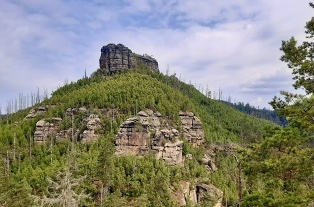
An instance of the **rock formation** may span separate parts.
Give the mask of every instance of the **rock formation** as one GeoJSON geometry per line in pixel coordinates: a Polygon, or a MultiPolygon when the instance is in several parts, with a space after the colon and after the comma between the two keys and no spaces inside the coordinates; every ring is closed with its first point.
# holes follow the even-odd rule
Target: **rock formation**
{"type": "Polygon", "coordinates": [[[172,197],[178,202],[178,206],[182,207],[187,205],[187,203],[191,202],[189,203],[197,204],[197,198],[195,186],[192,186],[190,182],[186,181],[180,181],[178,184],[179,188],[177,189],[172,189],[173,193],[172,192],[172,197]]]}
{"type": "MultiPolygon", "coordinates": [[[[182,164],[183,160],[182,149],[183,151],[183,141],[179,139],[185,139],[197,148],[204,140],[201,120],[191,112],[179,112],[182,125],[182,132],[176,129],[171,127],[167,120],[162,117],[160,113],[147,109],[148,110],[138,112],[137,116],[129,118],[121,124],[118,134],[116,136],[116,154],[121,154],[144,155],[150,153],[154,153],[157,159],[161,159],[172,165],[182,164]]],[[[100,119],[97,114],[89,113],[85,107],[79,108],[68,108],[64,113],[65,120],[58,118],[54,118],[47,120],[42,119],[36,123],[36,130],[34,134],[35,142],[42,143],[54,136],[53,138],[57,140],[71,139],[73,135],[79,142],[88,142],[97,140],[100,135],[96,132],[102,129],[102,124],[100,119]],[[72,132],[72,128],[60,128],[76,116],[82,117],[84,121],[72,132]]],[[[214,161],[208,157],[204,156],[203,163],[211,170],[215,170],[214,161]]],[[[35,116],[39,113],[45,113],[47,107],[39,107],[38,110],[32,110],[28,116],[29,118],[35,116]]],[[[109,113],[110,111],[103,110],[104,113],[109,113]]],[[[103,115],[111,117],[110,115],[103,115]]]]}
{"type": "Polygon", "coordinates": [[[27,120],[35,118],[37,115],[46,113],[48,110],[49,106],[39,106],[41,107],[36,108],[38,109],[32,108],[28,114],[24,119],[27,120]]]}
{"type": "Polygon", "coordinates": [[[142,64],[146,66],[152,71],[157,72],[159,71],[158,67],[158,63],[155,59],[150,56],[145,54],[143,55],[139,55],[135,53],[133,53],[130,49],[125,46],[121,44],[116,45],[114,44],[109,44],[107,45],[102,47],[101,51],[101,55],[99,60],[100,68],[102,74],[107,75],[111,75],[116,73],[120,73],[130,69],[136,68],[142,64]]]}
{"type": "Polygon", "coordinates": [[[194,185],[187,181],[181,181],[178,183],[178,187],[179,188],[175,189],[172,188],[172,195],[174,199],[178,202],[178,205],[182,207],[187,205],[187,203],[196,204],[200,204],[205,202],[206,201],[211,203],[213,207],[222,207],[223,191],[222,191],[215,186],[211,184],[207,184],[201,183],[194,185]]]}
{"type": "Polygon", "coordinates": [[[199,118],[195,116],[192,112],[184,112],[180,111],[179,114],[179,116],[181,120],[183,131],[183,137],[190,143],[194,146],[196,147],[201,145],[204,141],[204,133],[202,128],[202,124],[199,118]]]}
{"type": "Polygon", "coordinates": [[[196,187],[197,203],[201,203],[205,201],[205,200],[209,200],[213,202],[213,207],[222,207],[223,191],[222,191],[215,186],[211,184],[197,184],[196,187]]]}
{"type": "Polygon", "coordinates": [[[162,119],[161,114],[157,112],[155,113],[151,110],[147,110],[145,111],[141,111],[137,114],[138,116],[130,118],[125,121],[121,124],[119,132],[116,137],[116,154],[124,154],[143,155],[147,154],[151,152],[155,154],[157,159],[161,159],[164,160],[171,165],[179,164],[182,163],[182,154],[183,142],[179,140],[179,131],[161,124],[164,120],[162,119]]]}
{"type": "Polygon", "coordinates": [[[143,155],[151,152],[155,154],[156,158],[164,160],[171,165],[181,164],[183,160],[182,152],[183,146],[183,141],[178,138],[182,137],[196,147],[200,145],[204,140],[202,125],[198,117],[196,117],[192,112],[180,112],[180,116],[182,124],[182,132],[168,126],[167,121],[162,118],[160,113],[155,113],[151,110],[147,110],[145,111],[140,111],[137,115],[139,116],[129,118],[121,124],[119,132],[116,137],[116,154],[124,154],[143,155]]]}
{"type": "Polygon", "coordinates": [[[96,140],[98,137],[98,136],[95,132],[96,129],[101,127],[101,121],[96,114],[91,114],[87,119],[86,129],[80,136],[80,141],[83,142],[88,142],[96,140]]]}
{"type": "Polygon", "coordinates": [[[61,118],[52,118],[51,120],[47,121],[45,119],[39,120],[36,124],[36,130],[34,133],[34,141],[38,143],[42,143],[49,138],[50,135],[54,139],[59,131],[59,125],[62,120],[61,118]]]}
{"type": "MultiPolygon", "coordinates": [[[[83,121],[81,125],[77,127],[73,133],[73,136],[76,137],[77,141],[86,142],[94,141],[98,138],[97,129],[101,128],[101,121],[96,114],[91,114],[87,113],[87,109],[85,107],[77,108],[70,108],[66,109],[65,114],[65,120],[62,120],[62,118],[55,117],[51,119],[47,120],[43,119],[38,121],[36,124],[36,129],[34,133],[34,141],[38,143],[42,143],[49,139],[51,135],[53,139],[58,140],[70,140],[72,137],[72,127],[67,128],[62,130],[60,126],[61,126],[63,122],[70,122],[73,114],[73,117],[77,116],[88,117],[83,119],[83,121]]],[[[47,107],[40,107],[36,110],[33,108],[25,118],[26,119],[30,119],[41,113],[45,113],[47,111],[47,107]]]]}

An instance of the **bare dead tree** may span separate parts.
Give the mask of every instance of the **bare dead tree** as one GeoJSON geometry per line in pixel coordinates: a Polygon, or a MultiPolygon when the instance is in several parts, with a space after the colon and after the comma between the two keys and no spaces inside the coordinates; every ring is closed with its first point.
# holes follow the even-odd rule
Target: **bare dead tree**
{"type": "Polygon", "coordinates": [[[1,125],[2,115],[2,108],[0,104],[0,123],[1,125]]]}
{"type": "MultiPolygon", "coordinates": [[[[237,154],[233,154],[233,158],[234,157],[237,164],[238,176],[237,180],[238,194],[239,204],[243,199],[243,191],[242,176],[242,169],[241,160],[235,155],[237,154]]],[[[240,204],[238,205],[240,206],[240,204]]]]}
{"type": "Polygon", "coordinates": [[[16,156],[16,132],[14,132],[13,141],[13,159],[15,162],[16,156]]]}
{"type": "Polygon", "coordinates": [[[9,152],[7,149],[6,160],[6,165],[7,163],[6,172],[6,176],[9,176],[10,170],[10,163],[9,152]]]}
{"type": "Polygon", "coordinates": [[[31,163],[32,157],[32,136],[30,132],[29,137],[29,159],[31,163]]]}
{"type": "Polygon", "coordinates": [[[40,204],[40,206],[45,206],[45,204],[52,205],[56,204],[61,206],[64,207],[77,207],[80,205],[83,200],[89,198],[89,195],[83,192],[79,192],[78,194],[76,189],[85,178],[85,177],[78,178],[74,178],[68,167],[67,167],[63,170],[58,172],[56,177],[56,181],[51,180],[53,179],[48,179],[49,183],[48,194],[41,197],[37,196],[33,196],[35,201],[36,202],[40,204]]]}
{"type": "Polygon", "coordinates": [[[9,118],[12,112],[12,102],[10,101],[7,102],[6,112],[7,124],[9,124],[9,118]]]}
{"type": "Polygon", "coordinates": [[[36,101],[35,102],[36,104],[40,103],[40,94],[38,86],[37,88],[36,101]]]}

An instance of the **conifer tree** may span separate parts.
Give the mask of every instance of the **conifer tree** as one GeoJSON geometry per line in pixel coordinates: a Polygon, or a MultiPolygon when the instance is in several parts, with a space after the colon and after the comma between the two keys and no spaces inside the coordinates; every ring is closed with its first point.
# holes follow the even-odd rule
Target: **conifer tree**
{"type": "MultiPolygon", "coordinates": [[[[296,94],[282,91],[283,99],[276,97],[270,103],[274,109],[278,111],[288,119],[289,126],[285,128],[269,131],[270,136],[266,138],[246,152],[246,165],[244,170],[248,178],[248,190],[244,198],[242,206],[271,206],[275,207],[290,206],[311,206],[314,198],[313,182],[314,162],[314,151],[312,146],[314,119],[314,81],[314,17],[310,21],[306,23],[306,40],[299,45],[294,37],[287,41],[282,41],[282,45],[280,49],[284,54],[281,58],[288,66],[292,71],[294,82],[293,86],[297,89],[304,90],[304,94],[296,94]]],[[[314,9],[314,4],[310,2],[310,6],[314,9]]]]}

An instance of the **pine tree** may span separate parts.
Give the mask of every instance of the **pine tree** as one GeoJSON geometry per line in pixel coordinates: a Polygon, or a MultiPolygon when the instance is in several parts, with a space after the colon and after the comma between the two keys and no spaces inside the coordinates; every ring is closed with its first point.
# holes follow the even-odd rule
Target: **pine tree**
{"type": "MultiPolygon", "coordinates": [[[[244,171],[248,177],[248,191],[244,198],[242,205],[245,206],[310,206],[314,198],[313,182],[314,162],[314,151],[312,146],[314,123],[314,81],[314,44],[313,40],[314,36],[314,16],[310,21],[306,23],[306,41],[299,45],[293,36],[289,41],[282,41],[282,46],[280,49],[285,53],[280,59],[286,63],[291,70],[295,81],[293,85],[296,89],[304,90],[305,95],[299,94],[295,94],[283,91],[281,93],[285,99],[275,97],[270,104],[278,111],[288,119],[289,126],[285,128],[269,131],[270,136],[255,145],[245,153],[246,162],[244,171]]],[[[310,6],[314,9],[314,4],[310,2],[310,6]]]]}

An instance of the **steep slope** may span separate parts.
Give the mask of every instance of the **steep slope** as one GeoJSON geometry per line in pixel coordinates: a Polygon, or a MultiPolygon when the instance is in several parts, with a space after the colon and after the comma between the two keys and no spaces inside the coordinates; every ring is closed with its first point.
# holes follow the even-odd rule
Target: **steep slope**
{"type": "Polygon", "coordinates": [[[63,86],[53,93],[51,98],[34,107],[31,115],[28,116],[30,109],[19,112],[8,117],[8,125],[5,119],[1,120],[0,137],[0,147],[2,154],[4,172],[0,175],[0,179],[8,179],[8,184],[0,186],[7,193],[1,201],[21,191],[18,198],[12,197],[10,201],[12,207],[16,199],[27,199],[30,194],[42,201],[45,196],[51,198],[53,193],[45,195],[47,189],[52,189],[50,178],[57,182],[58,174],[70,169],[73,178],[83,179],[82,183],[71,190],[88,193],[90,197],[81,201],[89,206],[123,206],[127,205],[140,206],[173,206],[188,205],[190,201],[205,206],[214,205],[223,196],[209,183],[213,183],[224,192],[224,202],[233,205],[237,204],[237,189],[235,176],[237,168],[234,158],[236,151],[236,145],[244,145],[259,139],[264,135],[263,128],[273,126],[272,123],[243,114],[220,102],[206,98],[192,86],[179,81],[175,76],[170,77],[143,69],[108,77],[95,76],[90,78],[84,78],[76,82],[63,86]],[[120,156],[115,155],[116,137],[120,129],[120,125],[130,118],[147,109],[159,113],[168,129],[182,130],[182,121],[178,112],[192,112],[201,120],[205,141],[200,147],[193,147],[191,143],[183,140],[182,151],[184,157],[182,165],[170,166],[165,162],[148,155],[141,158],[132,155],[120,156]],[[46,127],[47,135],[39,145],[34,138],[39,127],[46,127]],[[95,137],[92,142],[80,143],[85,139],[83,135],[92,132],[95,137]],[[22,183],[20,187],[16,187],[17,183],[22,183]]]}
{"type": "Polygon", "coordinates": [[[233,103],[222,101],[223,103],[227,104],[232,107],[242,112],[250,115],[256,117],[268,120],[273,122],[282,126],[287,126],[288,124],[287,120],[283,117],[279,115],[276,111],[263,108],[264,109],[259,109],[252,106],[247,103],[247,104],[242,103],[244,102],[233,103]]]}

